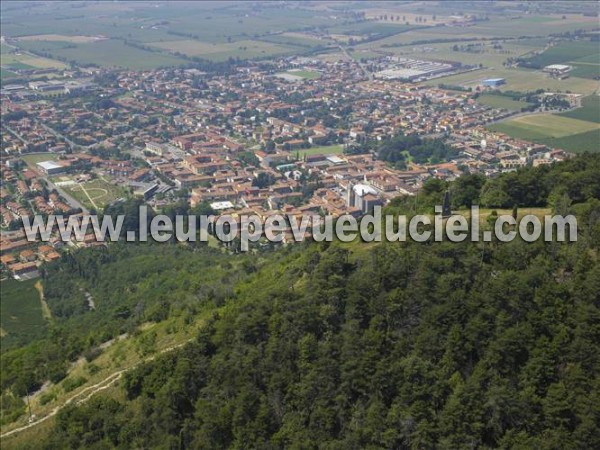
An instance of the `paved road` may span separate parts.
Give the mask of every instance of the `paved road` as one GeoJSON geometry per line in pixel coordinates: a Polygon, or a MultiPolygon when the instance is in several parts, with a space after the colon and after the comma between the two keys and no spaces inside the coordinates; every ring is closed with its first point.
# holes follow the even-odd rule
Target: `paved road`
{"type": "Polygon", "coordinates": [[[359,67],[363,73],[369,80],[373,80],[373,74],[367,70],[364,66],[359,60],[355,60],[342,45],[339,45],[340,50],[344,53],[346,57],[355,62],[359,67]]]}
{"type": "Polygon", "coordinates": [[[25,139],[18,133],[5,124],[3,124],[3,127],[7,130],[17,138],[23,142],[24,144],[29,145],[29,141],[28,141],[25,139]]]}
{"type": "Polygon", "coordinates": [[[77,147],[86,148],[90,148],[88,147],[79,145],[74,142],[68,138],[64,135],[56,131],[50,127],[38,121],[37,123],[43,128],[47,131],[55,136],[55,137],[63,139],[66,142],[72,147],[70,148],[79,148],[77,147]]]}

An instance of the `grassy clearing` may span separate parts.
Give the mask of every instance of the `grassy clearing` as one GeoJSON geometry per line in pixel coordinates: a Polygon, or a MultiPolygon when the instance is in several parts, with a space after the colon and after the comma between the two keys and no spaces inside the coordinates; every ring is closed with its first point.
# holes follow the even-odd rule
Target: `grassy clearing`
{"type": "Polygon", "coordinates": [[[2,330],[7,334],[2,337],[2,348],[14,345],[22,345],[35,339],[42,337],[46,330],[46,324],[38,292],[35,287],[36,280],[30,280],[21,282],[14,280],[1,281],[0,287],[2,294],[2,298],[0,302],[0,322],[2,330]]]}
{"type": "Polygon", "coordinates": [[[87,208],[100,209],[119,198],[126,197],[127,193],[125,189],[102,179],[96,179],[88,182],[76,184],[72,186],[65,187],[66,191],[87,208]]]}
{"type": "Polygon", "coordinates": [[[502,108],[508,110],[515,111],[519,111],[523,108],[531,105],[527,102],[514,100],[510,98],[502,96],[490,94],[483,94],[476,100],[480,103],[494,108],[502,108]]]}
{"type": "Polygon", "coordinates": [[[327,155],[332,154],[339,154],[343,153],[343,145],[339,144],[340,145],[335,145],[314,147],[307,149],[300,150],[296,151],[290,151],[295,155],[297,152],[301,158],[306,155],[308,156],[312,155],[325,154],[327,155]]]}
{"type": "Polygon", "coordinates": [[[592,95],[582,99],[582,106],[572,111],[566,112],[558,115],[563,117],[567,117],[575,119],[588,121],[591,122],[600,123],[600,96],[596,95],[592,95]]]}

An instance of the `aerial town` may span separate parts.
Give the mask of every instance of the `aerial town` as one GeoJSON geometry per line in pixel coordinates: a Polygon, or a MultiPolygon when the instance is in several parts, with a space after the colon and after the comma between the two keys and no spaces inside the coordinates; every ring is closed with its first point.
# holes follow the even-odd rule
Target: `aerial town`
{"type": "MultiPolygon", "coordinates": [[[[225,75],[214,76],[193,68],[127,72],[93,68],[65,71],[45,70],[52,78],[2,87],[2,166],[1,211],[3,229],[12,231],[2,234],[2,268],[7,274],[24,279],[37,276],[39,264],[59,258],[64,243],[57,237],[36,245],[26,240],[21,225],[23,217],[44,214],[79,215],[102,211],[109,204],[137,196],[158,212],[169,204],[185,202],[191,208],[203,206],[215,214],[253,213],[263,217],[278,211],[295,217],[308,212],[357,217],[399,195],[414,195],[429,177],[450,181],[462,173],[480,173],[490,177],[526,165],[548,164],[569,157],[567,152],[488,131],[484,126],[516,113],[478,103],[477,96],[502,84],[502,80],[483,80],[476,90],[443,89],[415,82],[452,71],[472,69],[409,59],[383,58],[362,64],[356,61],[333,61],[290,56],[269,62],[249,62],[225,75]],[[409,147],[402,162],[388,160],[380,152],[384,144],[398,134],[445,141],[441,154],[414,153],[409,147]]],[[[565,94],[555,103],[562,107],[577,103],[579,96],[565,94]]],[[[81,242],[71,242],[73,246],[103,245],[90,234],[81,242]]]]}

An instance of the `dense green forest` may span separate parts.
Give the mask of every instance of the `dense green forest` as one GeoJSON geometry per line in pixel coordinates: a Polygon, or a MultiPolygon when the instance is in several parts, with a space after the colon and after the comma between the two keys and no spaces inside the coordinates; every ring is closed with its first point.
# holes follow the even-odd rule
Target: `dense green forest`
{"type": "Polygon", "coordinates": [[[70,363],[84,353],[92,361],[98,344],[123,332],[134,333],[140,324],[208,313],[208,318],[192,343],[127,372],[119,384],[120,395],[97,395],[81,406],[69,405],[58,413],[46,439],[25,448],[345,448],[540,448],[557,449],[600,448],[600,258],[600,158],[587,155],[553,166],[520,170],[489,181],[470,174],[450,184],[432,180],[420,194],[418,209],[413,199],[398,199],[388,207],[390,211],[410,212],[439,203],[441,193],[450,188],[455,207],[486,203],[500,207],[548,206],[560,213],[575,213],[579,224],[578,242],[445,243],[305,243],[263,254],[229,255],[210,248],[151,244],[110,245],[108,249],[81,251],[46,268],[43,278],[49,305],[57,319],[47,338],[2,352],[3,419],[24,413],[18,396],[50,379],[60,382],[70,363]],[[87,307],[85,293],[90,291],[98,305],[94,312],[87,307]]]}
{"type": "Polygon", "coordinates": [[[425,138],[415,135],[406,135],[399,134],[377,145],[374,149],[379,159],[387,162],[399,169],[405,169],[407,160],[411,157],[414,162],[422,164],[425,163],[436,164],[450,159],[457,156],[459,152],[457,149],[445,143],[443,139],[431,139],[425,138]]]}

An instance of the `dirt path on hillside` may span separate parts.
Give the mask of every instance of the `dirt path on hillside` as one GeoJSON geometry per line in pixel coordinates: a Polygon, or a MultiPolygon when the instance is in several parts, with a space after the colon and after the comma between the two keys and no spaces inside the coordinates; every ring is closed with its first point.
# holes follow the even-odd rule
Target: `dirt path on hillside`
{"type": "Polygon", "coordinates": [[[35,283],[34,287],[38,292],[40,300],[42,312],[43,317],[51,323],[53,319],[51,311],[45,299],[45,298],[43,290],[43,286],[40,280],[39,280],[35,283]]]}
{"type": "Polygon", "coordinates": [[[134,369],[140,365],[151,361],[163,354],[168,353],[182,347],[190,342],[194,340],[194,337],[184,342],[164,349],[157,353],[142,360],[130,367],[122,369],[113,373],[101,381],[93,385],[87,387],[70,397],[61,405],[57,406],[48,414],[40,418],[37,418],[28,424],[14,429],[0,435],[0,440],[33,427],[56,415],[63,408],[72,403],[76,405],[80,405],[88,401],[97,393],[109,388],[117,382],[122,376],[126,372],[134,369]]]}

